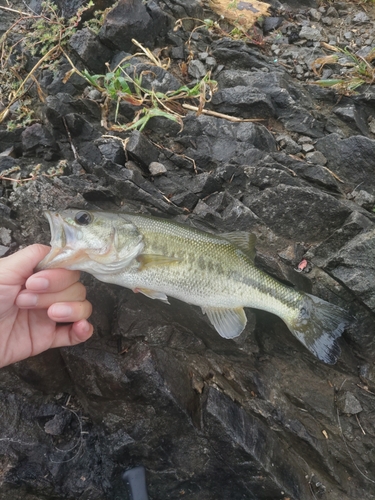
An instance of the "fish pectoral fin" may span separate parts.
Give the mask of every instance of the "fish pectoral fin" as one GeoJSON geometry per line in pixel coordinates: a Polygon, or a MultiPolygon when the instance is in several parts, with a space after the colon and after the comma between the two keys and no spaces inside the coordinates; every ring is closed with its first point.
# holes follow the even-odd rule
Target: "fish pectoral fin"
{"type": "Polygon", "coordinates": [[[246,326],[247,318],[242,307],[234,309],[207,307],[202,307],[203,313],[207,314],[210,321],[217,331],[223,338],[231,339],[240,335],[246,326]]]}
{"type": "Polygon", "coordinates": [[[239,248],[253,261],[254,261],[256,253],[255,249],[256,239],[256,235],[252,233],[237,231],[239,232],[223,233],[219,235],[224,238],[239,248]]]}
{"type": "Polygon", "coordinates": [[[162,292],[160,292],[145,288],[137,288],[133,289],[134,293],[141,293],[152,299],[157,299],[169,304],[168,298],[167,295],[162,292]]]}
{"type": "Polygon", "coordinates": [[[175,264],[181,261],[180,259],[154,254],[141,254],[135,259],[141,264],[138,270],[142,271],[146,268],[153,266],[166,265],[175,264]]]}

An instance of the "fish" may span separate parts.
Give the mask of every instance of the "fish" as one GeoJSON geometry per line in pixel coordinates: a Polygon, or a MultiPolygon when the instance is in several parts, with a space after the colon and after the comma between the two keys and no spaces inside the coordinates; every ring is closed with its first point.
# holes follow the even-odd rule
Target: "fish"
{"type": "Polygon", "coordinates": [[[344,309],[307,293],[299,291],[280,282],[254,265],[256,237],[252,234],[245,232],[213,234],[170,220],[147,215],[68,209],[60,212],[45,211],[51,230],[51,250],[39,264],[37,270],[57,268],[85,271],[101,281],[119,285],[166,303],[169,297],[200,307],[220,336],[227,339],[233,339],[240,335],[246,326],[247,318],[244,309],[248,307],[267,311],[280,317],[294,336],[317,358],[327,364],[335,364],[340,355],[340,347],[337,340],[353,320],[352,316],[344,309]]]}

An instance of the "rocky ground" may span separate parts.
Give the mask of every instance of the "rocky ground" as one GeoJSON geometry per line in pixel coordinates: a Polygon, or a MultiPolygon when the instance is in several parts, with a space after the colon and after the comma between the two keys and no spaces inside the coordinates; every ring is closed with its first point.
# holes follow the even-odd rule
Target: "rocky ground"
{"type": "MultiPolygon", "coordinates": [[[[83,276],[94,310],[95,337],[84,345],[51,351],[0,371],[0,500],[72,499],[99,500],[128,498],[120,475],[131,466],[145,466],[150,499],[222,500],[281,499],[369,500],[375,497],[374,437],[375,385],[375,174],[375,111],[374,68],[371,53],[375,46],[375,17],[372,2],[271,1],[271,14],[242,38],[207,6],[193,0],[181,2],[174,0],[121,3],[109,12],[97,35],[83,24],[94,12],[79,21],[57,63],[40,64],[25,85],[28,92],[21,101],[12,91],[10,74],[25,78],[40,60],[41,53],[31,54],[12,8],[27,11],[23,3],[0,1],[0,35],[13,25],[6,42],[15,47],[9,60],[1,59],[0,107],[7,115],[0,127],[0,253],[4,256],[29,243],[49,243],[49,229],[42,210],[75,207],[116,211],[128,210],[168,217],[212,232],[251,231],[258,236],[256,264],[280,280],[352,311],[357,320],[340,341],[343,355],[335,367],[321,364],[293,338],[280,319],[260,311],[247,311],[249,321],[245,332],[235,341],[221,339],[198,309],[173,300],[169,306],[83,276]],[[77,72],[64,79],[73,64],[78,71],[104,75],[107,61],[113,71],[125,57],[130,66],[125,69],[132,78],[143,73],[142,86],[163,93],[194,85],[210,71],[218,86],[204,109],[225,115],[197,114],[182,107],[182,103],[199,106],[199,99],[179,101],[172,109],[184,118],[174,121],[157,115],[141,130],[121,131],[112,125],[130,123],[139,107],[134,99],[110,100],[77,72]],[[132,42],[132,37],[164,61],[171,60],[169,68],[156,67],[132,42]]],[[[65,17],[74,15],[80,2],[57,2],[65,17]]],[[[95,3],[97,9],[111,8],[111,1],[95,3]]],[[[210,81],[199,92],[209,100],[210,81]]],[[[30,7],[38,14],[42,6],[34,0],[30,7]]]]}

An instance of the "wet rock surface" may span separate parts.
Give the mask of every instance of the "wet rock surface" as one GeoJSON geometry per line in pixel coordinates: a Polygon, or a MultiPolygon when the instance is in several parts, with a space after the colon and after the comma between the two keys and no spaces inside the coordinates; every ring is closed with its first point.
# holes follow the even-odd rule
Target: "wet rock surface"
{"type": "MultiPolygon", "coordinates": [[[[375,180],[375,100],[372,86],[360,86],[355,95],[313,85],[313,61],[327,55],[321,42],[358,51],[375,47],[374,11],[348,2],[272,2],[271,17],[261,26],[255,39],[236,40],[200,25],[213,14],[196,1],[132,1],[111,8],[98,35],[81,26],[70,41],[68,53],[78,67],[101,73],[126,59],[128,74],[144,74],[145,88],[161,92],[196,83],[209,69],[219,86],[205,109],[246,121],[186,111],[182,125],[159,116],[151,119],[144,131],[105,130],[117,118],[129,123],[138,109],[132,101],[107,107],[100,93],[77,74],[61,83],[70,67],[65,57],[53,71],[45,68],[37,78],[46,98],[41,105],[33,92],[38,121],[9,131],[6,120],[0,127],[0,257],[35,242],[48,244],[50,235],[43,209],[61,210],[68,207],[145,213],[171,218],[211,232],[250,231],[258,236],[256,264],[283,282],[350,310],[357,320],[339,340],[343,354],[335,367],[321,364],[295,340],[281,320],[261,311],[246,311],[249,324],[237,340],[222,340],[198,309],[172,299],[170,306],[125,289],[101,283],[87,274],[82,277],[93,305],[95,335],[83,345],[48,352],[0,370],[0,500],[64,499],[109,500],[128,498],[121,475],[127,468],[144,465],[151,500],[287,500],[372,500],[375,495],[374,437],[375,379],[375,180]],[[132,37],[149,49],[164,47],[173,64],[169,69],[154,67],[131,42],[132,37]],[[180,29],[173,30],[176,20],[182,19],[180,29]]],[[[5,32],[14,18],[0,11],[0,33],[5,32]]],[[[342,65],[321,67],[326,79],[340,73],[342,65]]],[[[63,14],[79,7],[79,2],[59,2],[63,14]]],[[[100,1],[97,8],[113,7],[100,1]]]]}

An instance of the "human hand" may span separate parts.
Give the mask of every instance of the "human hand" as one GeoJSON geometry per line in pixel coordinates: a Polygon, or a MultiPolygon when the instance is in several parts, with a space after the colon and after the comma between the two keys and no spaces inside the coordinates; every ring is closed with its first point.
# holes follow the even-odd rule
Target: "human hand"
{"type": "Polygon", "coordinates": [[[0,259],[0,367],[10,364],[40,353],[50,348],[75,345],[88,339],[93,334],[93,327],[87,320],[92,311],[91,304],[86,300],[86,289],[78,280],[80,275],[79,271],[72,271],[61,269],[43,270],[33,275],[33,270],[49,251],[51,247],[35,244],[17,252],[10,256],[0,259]]]}

